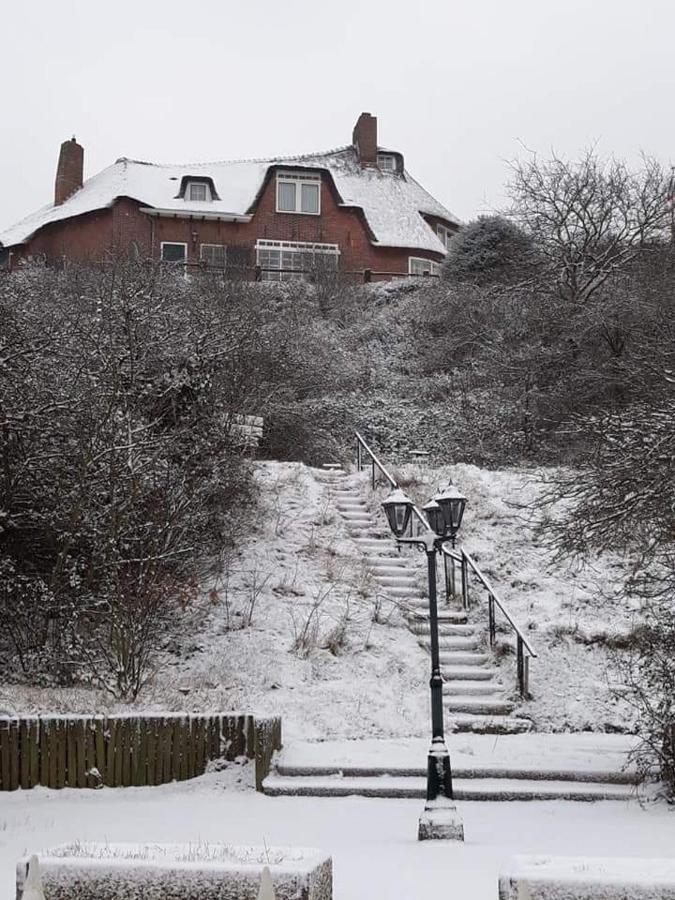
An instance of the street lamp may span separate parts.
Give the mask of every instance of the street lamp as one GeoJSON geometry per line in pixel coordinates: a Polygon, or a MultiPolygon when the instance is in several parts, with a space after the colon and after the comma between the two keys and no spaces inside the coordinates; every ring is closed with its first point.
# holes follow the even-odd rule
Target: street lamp
{"type": "Polygon", "coordinates": [[[427,764],[427,795],[425,807],[419,821],[418,838],[464,840],[463,825],[454,802],[450,759],[444,736],[442,678],[440,669],[436,573],[436,555],[447,540],[454,542],[466,505],[466,499],[456,487],[450,483],[422,508],[430,529],[414,537],[404,537],[414,510],[414,503],[401,489],[395,489],[382,504],[391,528],[399,543],[412,544],[425,551],[427,557],[431,656],[431,676],[430,680],[431,700],[432,738],[427,764]]]}

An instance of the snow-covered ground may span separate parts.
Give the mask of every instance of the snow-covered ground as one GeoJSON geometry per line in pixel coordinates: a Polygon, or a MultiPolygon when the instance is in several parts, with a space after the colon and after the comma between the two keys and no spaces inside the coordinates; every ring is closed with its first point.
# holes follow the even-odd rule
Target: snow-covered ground
{"type": "Polygon", "coordinates": [[[217,842],[317,847],[333,855],[335,900],[399,900],[423,897],[460,897],[464,900],[496,900],[498,871],[516,854],[659,858],[671,855],[675,840],[675,815],[666,805],[628,802],[458,803],[465,827],[465,844],[416,841],[416,829],[422,803],[415,800],[268,798],[251,790],[251,766],[234,766],[189,782],[150,788],[51,791],[39,789],[2,795],[0,806],[0,900],[13,899],[15,862],[26,853],[70,841],[217,842]]]}
{"type": "MultiPolygon", "coordinates": [[[[269,462],[255,466],[263,498],[259,516],[246,541],[197,606],[186,614],[160,661],[159,670],[137,703],[144,708],[191,711],[240,708],[283,716],[285,738],[426,737],[428,730],[428,656],[418,645],[395,605],[376,588],[316,472],[300,464],[269,462]]],[[[533,700],[522,707],[541,730],[620,730],[631,727],[631,710],[608,689],[609,657],[602,636],[629,632],[635,612],[610,599],[626,568],[620,558],[603,557],[584,570],[552,564],[551,552],[537,542],[528,506],[541,490],[535,473],[516,469],[491,472],[468,465],[428,471],[413,465],[395,470],[421,501],[427,498],[450,475],[469,498],[460,540],[481,566],[526,631],[540,656],[530,664],[533,700]]],[[[80,688],[62,689],[0,685],[0,711],[101,711],[121,708],[103,692],[80,688]]],[[[513,656],[506,655],[501,661],[505,685],[515,685],[513,656]]],[[[381,497],[371,494],[366,473],[361,473],[362,492],[377,510],[381,497]]],[[[419,566],[421,592],[425,586],[424,557],[410,550],[410,562],[419,566]]],[[[487,625],[485,601],[476,593],[478,600],[472,619],[487,625]]]]}

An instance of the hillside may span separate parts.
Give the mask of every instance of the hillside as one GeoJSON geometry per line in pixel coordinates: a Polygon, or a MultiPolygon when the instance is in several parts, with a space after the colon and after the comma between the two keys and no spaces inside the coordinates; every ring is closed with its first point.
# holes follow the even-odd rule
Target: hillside
{"type": "MultiPolygon", "coordinates": [[[[262,462],[254,467],[261,498],[257,520],[236,555],[228,559],[219,577],[205,587],[199,604],[185,611],[164,648],[157,672],[142,693],[136,705],[160,709],[248,708],[283,715],[287,735],[315,738],[379,736],[426,736],[428,729],[428,657],[408,628],[398,608],[373,583],[334,506],[320,472],[298,463],[262,462]]],[[[421,500],[451,474],[469,498],[461,540],[481,565],[520,624],[526,628],[540,657],[531,663],[532,700],[521,707],[540,730],[625,730],[631,723],[630,710],[609,691],[610,661],[605,638],[629,633],[632,614],[612,604],[610,590],[623,574],[620,558],[603,557],[585,569],[551,565],[551,554],[538,540],[528,506],[539,490],[535,472],[513,469],[492,472],[460,464],[440,471],[404,466],[397,474],[421,500]]],[[[105,693],[85,688],[46,688],[6,685],[0,687],[0,707],[12,711],[84,711],[122,708],[105,693]]],[[[506,650],[500,657],[501,678],[509,688],[513,683],[513,658],[506,650]]],[[[373,508],[379,504],[364,474],[352,476],[373,508]]],[[[420,589],[425,585],[423,557],[410,551],[410,562],[418,566],[420,589]]],[[[478,602],[471,620],[486,623],[486,608],[478,602]]]]}

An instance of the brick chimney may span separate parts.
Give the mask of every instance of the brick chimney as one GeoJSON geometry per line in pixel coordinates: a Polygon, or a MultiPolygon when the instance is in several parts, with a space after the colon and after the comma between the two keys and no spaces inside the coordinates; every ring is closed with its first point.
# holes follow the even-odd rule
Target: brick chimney
{"type": "Polygon", "coordinates": [[[62,143],[60,150],[55,183],[54,205],[59,205],[66,201],[75,191],[82,187],[83,181],[83,165],[84,151],[82,146],[77,143],[75,137],[62,143]]]}
{"type": "Polygon", "coordinates": [[[377,166],[377,118],[366,112],[362,112],[354,128],[352,140],[362,166],[377,166]]]}

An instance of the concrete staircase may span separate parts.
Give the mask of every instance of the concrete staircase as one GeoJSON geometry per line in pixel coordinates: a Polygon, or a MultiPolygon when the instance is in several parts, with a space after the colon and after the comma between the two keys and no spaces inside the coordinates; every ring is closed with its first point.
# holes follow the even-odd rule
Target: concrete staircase
{"type": "MultiPolygon", "coordinates": [[[[500,678],[494,659],[486,650],[485,630],[468,622],[465,611],[441,603],[439,607],[439,639],[444,689],[444,702],[447,731],[507,734],[529,731],[532,727],[531,720],[513,714],[514,705],[500,678]]],[[[363,554],[365,562],[381,592],[401,605],[411,631],[416,635],[420,645],[429,651],[430,635],[428,600],[423,594],[426,590],[426,573],[421,584],[419,568],[413,568],[410,558],[400,554],[382,513],[376,517],[370,513],[359,488],[340,466],[328,464],[317,478],[329,486],[330,493],[350,535],[363,554]]]]}

